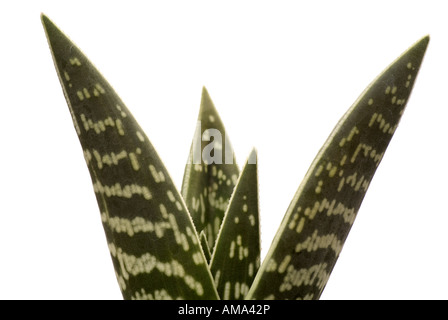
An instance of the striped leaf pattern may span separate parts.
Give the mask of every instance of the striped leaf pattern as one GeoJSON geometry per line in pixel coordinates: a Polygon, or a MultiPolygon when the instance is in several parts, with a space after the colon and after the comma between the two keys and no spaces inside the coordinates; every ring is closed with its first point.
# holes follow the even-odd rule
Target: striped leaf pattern
{"type": "Polygon", "coordinates": [[[42,19],[55,65],[83,151],[91,177],[118,282],[125,299],[218,299],[217,293],[194,226],[183,200],[174,185],[167,171],[147,137],[124,104],[107,82],[83,54],[46,16],[42,15],[42,19]]]}
{"type": "Polygon", "coordinates": [[[231,300],[244,299],[258,270],[260,263],[260,234],[258,197],[257,158],[256,151],[253,149],[242,171],[233,193],[219,233],[215,248],[210,264],[210,268],[215,280],[215,285],[221,298],[225,300],[231,300]]]}
{"type": "Polygon", "coordinates": [[[197,125],[183,179],[181,193],[185,201],[198,232],[204,232],[211,252],[213,252],[214,245],[230,198],[239,175],[239,169],[236,163],[230,140],[220,117],[205,87],[203,87],[201,102],[197,125]]]}
{"type": "Polygon", "coordinates": [[[371,84],[342,118],[333,131],[313,162],[289,207],[264,261],[248,294],[247,299],[315,299],[319,298],[337,259],[373,176],[396,129],[410,95],[430,37],[424,37],[402,55],[371,84]]]}

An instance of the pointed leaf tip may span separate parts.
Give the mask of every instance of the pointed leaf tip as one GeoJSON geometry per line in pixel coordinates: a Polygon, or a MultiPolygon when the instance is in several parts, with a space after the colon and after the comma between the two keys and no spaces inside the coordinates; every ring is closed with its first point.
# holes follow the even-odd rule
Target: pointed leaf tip
{"type": "Polygon", "coordinates": [[[198,120],[200,121],[213,122],[221,123],[222,122],[220,117],[216,109],[214,104],[208,91],[204,86],[202,90],[200,109],[198,116],[198,120]]]}
{"type": "Polygon", "coordinates": [[[248,164],[257,164],[258,158],[258,154],[256,148],[253,148],[250,153],[247,161],[248,164]]]}
{"type": "Polygon", "coordinates": [[[426,35],[423,37],[422,38],[420,41],[421,43],[422,41],[425,45],[426,46],[429,44],[430,40],[430,35],[428,35],[430,34],[426,35]]]}
{"type": "Polygon", "coordinates": [[[41,18],[41,22],[44,28],[46,33],[47,33],[47,38],[48,36],[49,31],[54,30],[56,30],[62,33],[56,26],[50,18],[43,13],[41,13],[40,18],[41,18]]]}
{"type": "Polygon", "coordinates": [[[227,300],[244,299],[254,279],[260,264],[260,229],[257,168],[256,163],[250,165],[249,160],[257,155],[254,149],[251,153],[243,168],[231,198],[221,227],[213,254],[210,263],[210,269],[215,279],[215,284],[221,299],[227,300]]]}
{"type": "Polygon", "coordinates": [[[41,16],[43,21],[55,65],[83,151],[92,182],[117,279],[124,299],[217,299],[218,297],[205,256],[200,246],[199,239],[184,202],[159,156],[142,129],[110,85],[88,59],[46,16],[41,16]]]}
{"type": "Polygon", "coordinates": [[[205,231],[211,252],[215,245],[216,238],[230,198],[239,175],[239,171],[228,134],[208,92],[204,87],[202,93],[201,102],[196,130],[190,150],[189,160],[185,168],[181,191],[196,227],[198,233],[205,231]]]}

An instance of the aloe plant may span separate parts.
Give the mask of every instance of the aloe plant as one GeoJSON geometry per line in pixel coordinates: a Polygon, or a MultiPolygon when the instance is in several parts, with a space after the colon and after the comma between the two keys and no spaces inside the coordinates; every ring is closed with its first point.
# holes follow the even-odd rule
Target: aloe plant
{"type": "Polygon", "coordinates": [[[197,129],[194,135],[181,191],[176,190],[168,172],[150,141],[114,90],[86,57],[45,15],[41,16],[55,65],[91,177],[119,286],[125,299],[319,299],[343,246],[371,180],[397,127],[409,98],[430,37],[424,37],[405,52],[371,83],[337,124],[313,162],[290,204],[265,259],[260,267],[260,238],[256,150],[252,151],[240,172],[235,160],[228,135],[207,90],[203,89],[197,129]]]}

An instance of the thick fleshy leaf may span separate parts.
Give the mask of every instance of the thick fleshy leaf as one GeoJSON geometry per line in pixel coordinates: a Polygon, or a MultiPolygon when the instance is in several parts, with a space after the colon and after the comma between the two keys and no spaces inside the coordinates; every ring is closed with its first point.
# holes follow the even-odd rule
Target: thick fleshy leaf
{"type": "Polygon", "coordinates": [[[409,97],[430,37],[424,37],[401,56],[370,85],[342,118],[333,131],[313,162],[289,207],[263,263],[246,298],[251,299],[315,299],[319,298],[343,246],[371,180],[396,129],[409,97]]]}
{"type": "Polygon", "coordinates": [[[225,300],[231,300],[244,299],[251,285],[260,265],[260,232],[259,217],[258,186],[256,153],[253,149],[241,173],[232,196],[220,230],[210,264],[210,268],[215,281],[215,285],[221,298],[225,300]]]}
{"type": "Polygon", "coordinates": [[[166,299],[175,298],[194,299],[217,299],[217,293],[193,224],[182,198],[176,189],[168,173],[149,140],[126,107],[108,83],[83,54],[46,16],[42,15],[42,20],[53,56],[55,65],[84,154],[91,177],[118,282],[125,299],[166,299]]]}
{"type": "Polygon", "coordinates": [[[230,198],[239,175],[239,169],[236,163],[230,140],[220,117],[207,91],[204,86],[196,129],[184,175],[181,192],[199,234],[202,230],[206,235],[210,250],[213,252],[214,245],[230,198]]]}

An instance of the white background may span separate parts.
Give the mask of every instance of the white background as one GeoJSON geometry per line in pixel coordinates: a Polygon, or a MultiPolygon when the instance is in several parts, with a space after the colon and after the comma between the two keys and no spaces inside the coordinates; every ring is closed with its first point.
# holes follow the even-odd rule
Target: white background
{"type": "Polygon", "coordinates": [[[4,1],[0,3],[0,146],[0,299],[122,299],[116,281],[88,171],[53,64],[39,16],[43,11],[80,47],[111,83],[151,139],[179,188],[196,122],[202,86],[206,86],[229,132],[240,167],[254,145],[258,150],[263,257],[295,192],[313,159],[338,120],[370,82],[400,54],[423,36],[431,34],[431,41],[407,109],[368,191],[344,248],[321,299],[448,299],[448,272],[448,212],[446,204],[448,196],[447,103],[445,98],[448,85],[448,18],[444,1],[128,1],[4,1]]]}

